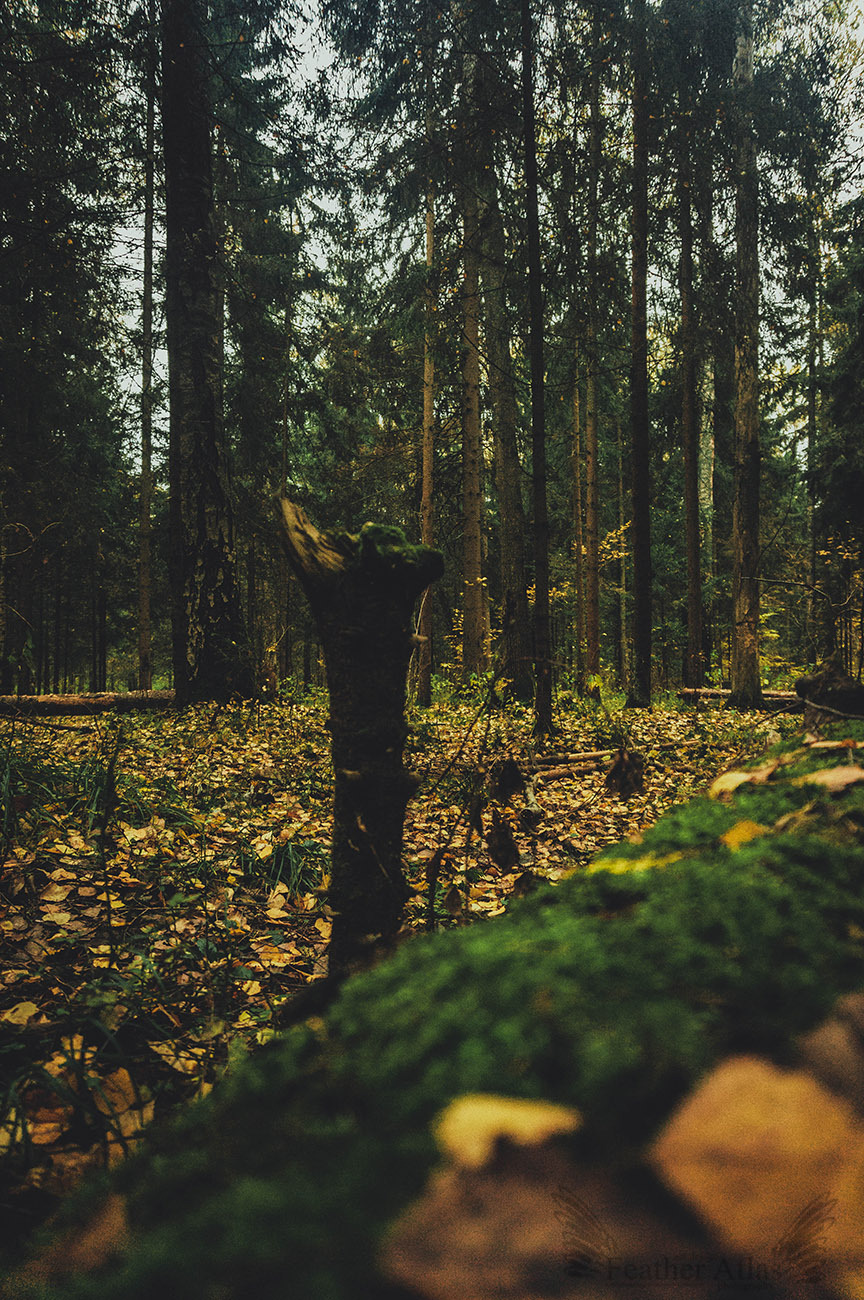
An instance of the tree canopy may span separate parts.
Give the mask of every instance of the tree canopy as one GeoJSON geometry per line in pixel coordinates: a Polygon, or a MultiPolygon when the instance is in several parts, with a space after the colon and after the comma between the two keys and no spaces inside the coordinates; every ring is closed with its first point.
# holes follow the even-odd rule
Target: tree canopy
{"type": "Polygon", "coordinates": [[[272,493],[287,493],[326,527],[356,531],[374,517],[420,541],[423,511],[446,558],[445,578],[425,601],[426,678],[471,679],[487,672],[548,715],[544,695],[621,683],[635,702],[677,685],[730,684],[744,701],[836,647],[853,673],[862,663],[861,401],[860,43],[851,7],[760,3],[528,4],[438,6],[327,0],[307,11],[271,1],[4,4],[2,11],[0,358],[3,690],[20,692],[178,685],[191,671],[197,696],[320,676],[319,645],[272,523],[272,493]],[[176,152],[166,18],[188,22],[201,85],[197,165],[176,152]],[[180,374],[195,323],[206,343],[212,442],[191,442],[180,374]],[[219,674],[195,676],[193,647],[230,570],[219,674]],[[208,273],[208,320],[176,313],[202,267],[208,273]],[[199,227],[177,228],[176,174],[200,206],[199,227]],[[211,565],[213,587],[201,587],[190,624],[190,584],[211,565]],[[218,508],[201,484],[218,461],[218,508]],[[221,550],[207,551],[217,512],[221,550]]]}

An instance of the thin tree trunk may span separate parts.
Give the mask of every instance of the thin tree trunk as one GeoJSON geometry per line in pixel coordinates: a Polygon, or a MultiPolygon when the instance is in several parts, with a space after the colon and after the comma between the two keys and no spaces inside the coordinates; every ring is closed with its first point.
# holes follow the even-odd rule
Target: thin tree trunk
{"type": "Polygon", "coordinates": [[[139,486],[139,522],[138,687],[142,690],[150,690],[152,683],[151,636],[151,597],[152,585],[151,546],[153,370],[153,265],[155,202],[155,121],[156,103],[155,6],[151,1],[147,8],[149,24],[146,81],[145,160],[142,334],[141,452],[139,486]]]}
{"type": "Polygon", "coordinates": [[[816,514],[816,451],[818,431],[818,390],[820,363],[820,301],[821,263],[819,241],[817,195],[812,196],[813,211],[810,228],[810,259],[812,279],[808,309],[807,392],[807,533],[808,545],[807,580],[809,585],[806,608],[806,656],[808,665],[815,665],[821,637],[817,636],[814,591],[816,584],[817,543],[815,526],[816,514]]]}
{"type": "Polygon", "coordinates": [[[759,323],[758,185],[756,149],[752,120],[753,52],[752,10],[749,0],[740,6],[734,81],[736,104],[736,242],[735,441],[733,517],[733,630],[730,703],[741,708],[757,707],[761,699],[759,647],[760,593],[759,589],[760,459],[758,345],[759,323]]]}
{"type": "Polygon", "coordinates": [[[203,0],[162,0],[163,137],[166,193],[166,316],[169,369],[170,421],[169,453],[174,674],[178,703],[253,695],[254,677],[243,621],[236,573],[232,514],[228,497],[222,412],[218,260],[214,226],[209,75],[203,0]]]}
{"type": "Polygon", "coordinates": [[[648,236],[648,112],[646,7],[645,0],[632,0],[633,41],[633,162],[631,230],[632,247],[631,370],[630,380],[633,561],[633,641],[632,674],[628,701],[631,706],[648,707],[651,700],[652,605],[650,438],[648,395],[647,296],[648,236]]]}
{"type": "MultiPolygon", "coordinates": [[[[435,196],[431,181],[427,187],[425,222],[425,249],[426,271],[423,392],[421,524],[421,540],[424,546],[433,547],[435,532],[434,507],[435,375],[435,324],[437,304],[436,288],[433,280],[435,231],[435,196]]],[[[428,706],[431,702],[431,686],[433,655],[433,604],[428,590],[421,604],[418,625],[419,644],[418,648],[416,697],[419,705],[428,706]]],[[[431,126],[427,118],[427,137],[431,136],[431,126]]]]}
{"type": "Polygon", "coordinates": [[[463,525],[463,597],[462,670],[465,680],[484,671],[487,663],[486,642],[486,598],[482,562],[483,534],[482,457],[480,402],[479,277],[479,235],[478,202],[473,177],[469,174],[463,187],[463,288],[462,397],[463,525]]]}
{"type": "Polygon", "coordinates": [[[505,235],[494,177],[486,192],[484,205],[482,279],[484,287],[485,333],[490,401],[495,458],[495,475],[500,521],[499,544],[502,600],[501,675],[510,685],[509,690],[518,700],[531,700],[533,696],[531,617],[528,600],[525,564],[526,518],[522,495],[522,475],[517,434],[519,418],[511,351],[511,338],[506,309],[506,287],[504,261],[505,235]]]}
{"type": "Polygon", "coordinates": [[[575,586],[576,590],[575,625],[575,646],[576,692],[581,698],[585,689],[585,605],[583,515],[581,431],[579,379],[578,369],[574,376],[573,393],[573,445],[572,464],[573,490],[575,586]]]}
{"type": "Polygon", "coordinates": [[[535,597],[533,615],[535,678],[535,732],[542,737],[553,730],[550,629],[549,558],[549,523],[548,519],[544,375],[543,307],[535,121],[532,19],[529,0],[521,0],[522,96],[529,294],[532,455],[532,482],[535,597]]]}
{"type": "Polygon", "coordinates": [[[687,117],[682,107],[679,146],[678,173],[678,198],[680,249],[679,280],[681,308],[681,375],[682,389],[681,428],[684,468],[684,498],[687,576],[687,648],[685,686],[700,687],[704,679],[702,653],[702,598],[699,501],[699,434],[697,408],[697,365],[693,294],[693,225],[692,214],[691,135],[685,124],[687,117]]]}
{"type": "Polygon", "coordinates": [[[627,609],[627,549],[624,544],[625,527],[627,522],[625,502],[626,495],[625,486],[623,452],[623,439],[620,419],[616,416],[616,433],[618,480],[618,522],[620,541],[619,582],[619,665],[621,686],[625,688],[629,679],[627,609]]]}
{"type": "Polygon", "coordinates": [[[589,101],[589,154],[586,203],[587,211],[586,256],[586,407],[585,430],[586,457],[585,562],[586,667],[589,678],[598,678],[600,667],[599,457],[598,382],[599,371],[598,332],[598,268],[599,181],[602,158],[604,124],[600,104],[600,71],[599,66],[601,35],[599,6],[595,5],[592,17],[592,54],[588,93],[589,101]]]}

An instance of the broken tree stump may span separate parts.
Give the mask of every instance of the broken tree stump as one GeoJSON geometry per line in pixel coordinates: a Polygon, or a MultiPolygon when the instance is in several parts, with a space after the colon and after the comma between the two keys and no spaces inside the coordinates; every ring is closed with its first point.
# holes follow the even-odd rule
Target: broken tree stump
{"type": "Polygon", "coordinates": [[[396,933],[408,892],[402,865],[402,841],[405,810],[416,783],[402,763],[406,729],[404,714],[407,669],[414,642],[411,623],[414,604],[425,588],[444,573],[441,553],[408,543],[398,528],[367,524],[356,534],[319,532],[298,505],[282,498],[278,504],[282,538],[290,563],[306,593],[322,640],[329,691],[331,742],[334,771],[334,813],[331,881],[328,897],[334,918],[329,953],[329,973],[339,975],[367,963],[371,945],[396,933]]]}

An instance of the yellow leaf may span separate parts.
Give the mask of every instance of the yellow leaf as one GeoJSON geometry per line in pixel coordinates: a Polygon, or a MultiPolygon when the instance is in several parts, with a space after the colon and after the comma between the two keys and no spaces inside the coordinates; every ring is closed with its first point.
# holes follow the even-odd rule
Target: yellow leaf
{"type": "Polygon", "coordinates": [[[736,850],[744,844],[767,833],[767,828],[751,820],[745,819],[736,824],[719,837],[721,842],[731,849],[736,850]]]}
{"type": "Polygon", "coordinates": [[[66,926],[72,919],[72,913],[61,911],[47,911],[43,913],[43,921],[59,926],[66,926]]]}
{"type": "Polygon", "coordinates": [[[798,1214],[831,1189],[841,1174],[864,1152],[864,1128],[850,1106],[826,1089],[806,1071],[781,1069],[764,1059],[744,1056],[726,1059],[703,1080],[673,1115],[651,1149],[650,1158],[659,1175],[738,1251],[758,1253],[772,1247],[790,1231],[798,1214]]]}
{"type": "Polygon", "coordinates": [[[466,1168],[481,1168],[492,1157],[497,1140],[503,1138],[520,1145],[539,1145],[555,1135],[576,1131],[581,1125],[581,1116],[575,1109],[554,1103],[504,1097],[492,1094],[468,1094],[454,1100],[440,1115],[434,1126],[434,1135],[441,1150],[458,1164],[466,1168]]]}
{"type": "Polygon", "coordinates": [[[106,894],[104,889],[101,894],[96,894],[96,903],[110,903],[112,909],[126,906],[122,898],[118,898],[116,894],[106,894]]]}
{"type": "MultiPolygon", "coordinates": [[[[646,854],[638,858],[600,858],[590,864],[586,870],[590,873],[604,871],[608,871],[614,874],[622,874],[633,871],[663,867],[682,859],[684,854],[681,850],[664,855],[646,854]]],[[[578,866],[564,873],[568,875],[585,873],[585,868],[578,866]]]]}
{"type": "Polygon", "coordinates": [[[205,1049],[182,1048],[171,1042],[149,1042],[147,1046],[158,1055],[173,1069],[182,1074],[194,1074],[200,1069],[202,1057],[205,1049]]]}
{"type": "Polygon", "coordinates": [[[31,1001],[22,1001],[0,1015],[0,1020],[13,1025],[23,1026],[29,1023],[33,1018],[39,1014],[39,1007],[31,1001]]]}
{"type": "Polygon", "coordinates": [[[130,1075],[124,1066],[113,1073],[99,1080],[93,1088],[93,1099],[97,1108],[105,1115],[120,1115],[136,1104],[138,1096],[130,1075]]]}
{"type": "Polygon", "coordinates": [[[332,922],[324,918],[319,918],[314,922],[315,928],[322,937],[329,940],[332,927],[332,922]]]}

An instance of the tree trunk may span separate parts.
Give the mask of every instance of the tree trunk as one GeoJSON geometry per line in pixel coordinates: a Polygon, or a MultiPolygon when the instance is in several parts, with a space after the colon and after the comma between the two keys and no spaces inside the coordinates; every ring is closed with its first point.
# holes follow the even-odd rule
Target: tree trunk
{"type": "Polygon", "coordinates": [[[630,377],[633,562],[633,640],[632,673],[628,704],[637,707],[651,706],[652,601],[652,575],[650,521],[651,496],[650,477],[650,434],[648,392],[647,302],[648,236],[648,114],[646,0],[632,0],[633,37],[633,121],[632,242],[631,369],[630,377]]]}
{"type": "Polygon", "coordinates": [[[812,279],[809,286],[807,368],[807,536],[808,540],[807,581],[809,585],[806,607],[806,662],[814,667],[817,661],[822,639],[818,634],[814,596],[817,567],[816,509],[816,455],[819,424],[818,419],[818,394],[821,365],[820,291],[822,278],[818,213],[821,207],[818,194],[811,194],[812,215],[809,230],[809,257],[812,279]]]}
{"type": "Polygon", "coordinates": [[[507,317],[504,257],[505,235],[494,177],[485,196],[484,208],[482,277],[484,288],[485,335],[495,460],[495,475],[500,521],[499,545],[501,576],[501,675],[510,685],[510,693],[520,700],[531,701],[534,691],[532,670],[531,619],[528,601],[525,562],[526,519],[522,493],[522,475],[517,436],[519,417],[511,352],[511,336],[507,317]]]}
{"type": "Polygon", "coordinates": [[[573,435],[572,458],[575,571],[575,593],[576,597],[574,637],[575,643],[576,690],[579,697],[583,695],[585,688],[585,605],[582,470],[579,376],[576,370],[573,385],[573,435]]]}
{"type": "Polygon", "coordinates": [[[687,585],[687,648],[685,686],[696,687],[703,685],[702,632],[702,599],[699,492],[699,436],[697,402],[697,365],[693,294],[693,244],[691,136],[686,124],[688,117],[682,105],[679,130],[678,195],[680,249],[679,282],[681,309],[681,377],[682,389],[681,428],[684,468],[684,491],[687,585]]]}
{"type": "Polygon", "coordinates": [[[416,783],[403,766],[405,682],[412,646],[411,622],[414,603],[423,590],[443,573],[443,560],[438,552],[409,545],[399,529],[366,524],[358,535],[319,533],[298,507],[283,498],[280,511],[283,539],[288,558],[306,592],[323,644],[330,698],[330,723],[334,776],[334,818],[330,902],[334,920],[329,953],[329,973],[343,973],[365,962],[375,938],[392,938],[399,926],[407,891],[402,868],[402,839],[405,808],[416,783]]]}
{"type": "MultiPolygon", "coordinates": [[[[421,518],[421,540],[423,545],[430,548],[434,545],[434,449],[435,427],[435,339],[436,289],[433,279],[434,259],[435,207],[434,189],[430,181],[427,187],[425,223],[425,244],[426,266],[423,399],[421,518]]],[[[433,615],[433,604],[428,592],[421,603],[418,627],[420,642],[418,648],[416,697],[419,705],[428,706],[431,702],[433,615]]],[[[427,119],[427,137],[432,133],[427,119]]]]}
{"type": "Polygon", "coordinates": [[[544,377],[543,311],[535,121],[532,24],[530,0],[521,0],[522,94],[529,296],[532,456],[532,487],[535,597],[533,616],[535,679],[535,732],[542,737],[553,730],[550,629],[549,556],[549,524],[548,520],[544,377]]]}
{"type": "Polygon", "coordinates": [[[147,10],[152,34],[148,38],[146,81],[145,161],[142,341],[141,455],[139,486],[139,590],[138,619],[138,685],[141,690],[150,690],[152,683],[151,637],[151,591],[152,587],[151,554],[153,357],[153,266],[154,230],[156,72],[155,61],[155,7],[151,0],[147,10]]]}
{"type": "Polygon", "coordinates": [[[599,471],[598,379],[599,375],[598,330],[598,302],[599,290],[597,265],[598,251],[599,188],[604,126],[600,103],[600,59],[601,32],[599,6],[595,5],[592,17],[592,50],[588,92],[589,104],[589,155],[586,203],[586,368],[585,387],[586,405],[585,428],[586,470],[585,553],[586,666],[588,678],[597,678],[600,672],[599,471]]]}
{"type": "Polygon", "coordinates": [[[218,259],[214,227],[210,97],[203,0],[162,0],[163,137],[166,195],[166,317],[169,366],[170,424],[169,453],[174,679],[178,703],[253,695],[254,678],[243,622],[235,565],[232,511],[228,500],[222,411],[218,259]]]}
{"type": "Polygon", "coordinates": [[[734,72],[736,143],[736,220],[735,437],[733,520],[733,631],[731,677],[731,703],[738,708],[758,707],[761,697],[759,646],[760,593],[759,589],[760,449],[758,373],[759,295],[758,214],[758,182],[756,150],[752,119],[753,53],[752,8],[748,2],[741,5],[734,72]]]}
{"type": "Polygon", "coordinates": [[[623,437],[620,418],[615,416],[618,481],[617,485],[618,507],[618,523],[620,540],[619,580],[619,635],[618,644],[619,680],[622,688],[626,688],[629,678],[629,666],[628,655],[629,645],[627,621],[627,564],[628,556],[624,540],[627,521],[625,502],[626,496],[625,486],[623,437]]]}
{"type": "Polygon", "coordinates": [[[462,395],[463,517],[463,598],[462,669],[465,680],[484,671],[487,663],[486,642],[486,594],[482,569],[482,528],[483,520],[481,423],[480,412],[479,291],[479,231],[477,193],[472,180],[463,189],[463,305],[462,395]]]}

